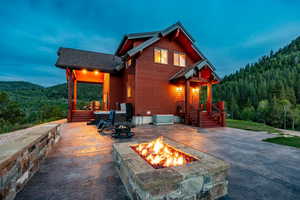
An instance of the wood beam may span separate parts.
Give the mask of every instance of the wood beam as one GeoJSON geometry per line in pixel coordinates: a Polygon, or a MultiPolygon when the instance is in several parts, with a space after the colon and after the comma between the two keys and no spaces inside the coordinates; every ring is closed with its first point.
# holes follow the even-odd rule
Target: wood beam
{"type": "Polygon", "coordinates": [[[72,113],[73,105],[72,107],[73,101],[73,79],[72,70],[68,69],[65,71],[67,71],[67,75],[68,89],[68,112],[67,121],[70,122],[72,121],[72,113]]]}
{"type": "Polygon", "coordinates": [[[73,102],[72,109],[75,110],[76,110],[77,100],[77,81],[75,78],[73,81],[73,102]]]}
{"type": "Polygon", "coordinates": [[[103,88],[102,96],[103,110],[109,110],[110,108],[109,102],[110,94],[110,75],[109,73],[105,73],[104,76],[103,86],[102,90],[103,88]]]}
{"type": "Polygon", "coordinates": [[[190,80],[186,80],[185,85],[185,124],[188,124],[189,122],[190,104],[190,80]]]}
{"type": "Polygon", "coordinates": [[[213,84],[209,83],[207,85],[207,111],[209,114],[212,110],[212,94],[213,96],[212,91],[212,85],[213,84]]]}

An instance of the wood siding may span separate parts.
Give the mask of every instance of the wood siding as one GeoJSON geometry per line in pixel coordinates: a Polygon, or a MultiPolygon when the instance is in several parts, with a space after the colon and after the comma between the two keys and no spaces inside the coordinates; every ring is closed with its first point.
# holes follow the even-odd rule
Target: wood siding
{"type": "MultiPolygon", "coordinates": [[[[135,75],[135,115],[147,115],[147,111],[151,111],[151,115],[156,114],[176,114],[176,101],[184,101],[184,92],[180,92],[176,91],[176,87],[180,86],[169,83],[169,78],[182,67],[174,66],[173,61],[173,55],[174,51],[185,52],[185,51],[176,41],[172,41],[167,38],[164,38],[159,41],[144,50],[136,60],[135,75]],[[154,63],[154,48],[156,47],[166,49],[168,50],[168,64],[164,64],[154,63]]],[[[197,61],[191,59],[187,53],[186,58],[186,64],[187,66],[197,61]]]]}

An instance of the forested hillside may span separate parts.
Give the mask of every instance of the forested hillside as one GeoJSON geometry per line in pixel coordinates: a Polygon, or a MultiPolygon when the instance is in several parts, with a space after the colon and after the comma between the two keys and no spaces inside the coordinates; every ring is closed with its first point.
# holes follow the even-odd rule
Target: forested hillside
{"type": "MultiPolygon", "coordinates": [[[[65,118],[67,114],[67,88],[66,84],[61,84],[46,88],[32,83],[15,81],[5,82],[1,81],[0,86],[0,133],[10,131],[17,128],[33,124],[56,119],[65,118]]],[[[88,104],[92,100],[101,100],[102,93],[102,89],[100,85],[88,84],[78,84],[78,102],[77,106],[79,109],[88,104]]]]}
{"type": "Polygon", "coordinates": [[[255,63],[246,65],[246,66],[235,73],[228,76],[225,76],[221,84],[215,87],[214,95],[219,99],[226,100],[227,110],[231,118],[249,120],[267,123],[267,124],[283,128],[300,128],[300,36],[298,38],[285,47],[279,50],[275,54],[271,51],[269,55],[264,56],[255,63]]]}

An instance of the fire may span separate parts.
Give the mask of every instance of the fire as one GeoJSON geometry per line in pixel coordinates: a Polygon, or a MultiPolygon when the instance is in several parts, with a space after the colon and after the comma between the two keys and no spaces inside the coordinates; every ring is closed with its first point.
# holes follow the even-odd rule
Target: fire
{"type": "Polygon", "coordinates": [[[131,146],[132,149],[134,150],[143,158],[155,168],[167,167],[178,166],[184,165],[192,161],[196,160],[196,159],[175,149],[169,145],[163,142],[163,137],[160,137],[148,143],[144,143],[131,146]]]}

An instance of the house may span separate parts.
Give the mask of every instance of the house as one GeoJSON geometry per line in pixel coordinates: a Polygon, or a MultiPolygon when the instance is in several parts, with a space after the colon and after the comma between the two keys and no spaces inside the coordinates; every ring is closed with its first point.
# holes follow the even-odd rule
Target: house
{"type": "Polygon", "coordinates": [[[213,104],[212,90],[212,86],[219,83],[220,79],[215,72],[215,68],[210,62],[195,45],[195,40],[187,31],[180,22],[178,22],[161,31],[127,34],[123,38],[114,54],[109,54],[66,48],[60,48],[58,51],[58,58],[56,66],[65,69],[68,82],[69,110],[68,117],[68,121],[76,121],[76,117],[80,111],[76,110],[77,84],[79,82],[103,84],[102,110],[118,109],[116,104],[124,102],[133,104],[134,120],[137,123],[142,118],[144,123],[151,123],[153,115],[168,114],[178,116],[174,119],[183,119],[185,123],[204,127],[225,126],[224,104],[220,102],[213,104]]]}

